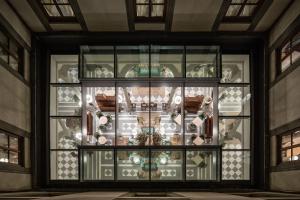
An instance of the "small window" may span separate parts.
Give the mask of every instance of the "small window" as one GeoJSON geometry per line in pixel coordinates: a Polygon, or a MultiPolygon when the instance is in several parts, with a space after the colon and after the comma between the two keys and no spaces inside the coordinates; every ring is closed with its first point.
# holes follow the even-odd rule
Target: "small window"
{"type": "Polygon", "coordinates": [[[288,69],[289,67],[297,62],[299,62],[300,58],[300,33],[298,32],[297,34],[292,37],[279,49],[280,57],[280,72],[282,72],[288,69]]]}
{"type": "Polygon", "coordinates": [[[159,21],[164,21],[166,4],[166,0],[136,0],[135,9],[135,15],[136,21],[148,22],[159,21]]]}
{"type": "Polygon", "coordinates": [[[71,5],[70,4],[69,0],[40,0],[42,9],[43,9],[44,13],[48,16],[49,20],[50,21],[54,21],[63,19],[63,21],[68,20],[76,20],[74,11],[71,5]]]}
{"type": "Polygon", "coordinates": [[[286,135],[284,135],[280,136],[280,159],[281,162],[287,162],[296,161],[300,160],[300,129],[297,130],[292,132],[286,135]]]}
{"type": "Polygon", "coordinates": [[[16,136],[13,136],[9,134],[1,132],[0,135],[0,162],[17,164],[21,164],[20,159],[21,161],[20,150],[20,138],[16,136]]]}
{"type": "Polygon", "coordinates": [[[253,17],[263,1],[261,0],[232,0],[229,6],[225,16],[223,20],[225,21],[244,20],[249,21],[253,20],[251,18],[253,17]]]}
{"type": "Polygon", "coordinates": [[[23,75],[23,69],[22,65],[23,55],[23,48],[20,46],[13,40],[7,36],[4,32],[0,31],[0,65],[6,65],[23,75]]]}

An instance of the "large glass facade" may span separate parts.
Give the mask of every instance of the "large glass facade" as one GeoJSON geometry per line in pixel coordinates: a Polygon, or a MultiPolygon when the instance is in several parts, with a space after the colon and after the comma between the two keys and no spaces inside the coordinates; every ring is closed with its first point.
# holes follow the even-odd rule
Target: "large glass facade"
{"type": "Polygon", "coordinates": [[[81,55],[56,55],[51,55],[51,73],[49,90],[50,96],[49,120],[50,134],[50,171],[52,180],[61,179],[70,180],[74,179],[84,181],[209,181],[232,180],[250,180],[251,142],[251,101],[250,62],[249,55],[222,55],[222,64],[218,47],[188,46],[138,45],[136,46],[81,46],[81,55]],[[78,68],[78,56],[82,60],[78,68]]]}

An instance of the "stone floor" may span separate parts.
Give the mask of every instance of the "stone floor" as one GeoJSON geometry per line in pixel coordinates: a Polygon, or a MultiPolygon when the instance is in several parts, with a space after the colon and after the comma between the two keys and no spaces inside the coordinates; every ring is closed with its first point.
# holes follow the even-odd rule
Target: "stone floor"
{"type": "Polygon", "coordinates": [[[14,200],[18,199],[27,200],[31,199],[48,200],[300,200],[300,194],[279,193],[271,192],[257,192],[229,193],[207,192],[181,192],[159,193],[143,193],[113,192],[87,192],[75,193],[41,192],[18,192],[14,193],[0,193],[0,200],[14,200]]]}

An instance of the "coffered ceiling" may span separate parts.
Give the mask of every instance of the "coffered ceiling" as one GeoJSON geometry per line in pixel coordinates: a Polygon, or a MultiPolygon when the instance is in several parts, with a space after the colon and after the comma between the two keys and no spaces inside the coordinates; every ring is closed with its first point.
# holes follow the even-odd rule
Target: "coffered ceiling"
{"type": "Polygon", "coordinates": [[[154,31],[189,32],[234,31],[267,31],[281,14],[286,12],[287,8],[292,5],[295,0],[5,0],[10,6],[23,20],[30,29],[34,32],[73,31],[88,31],[92,32],[113,31],[145,31],[149,30],[154,31]],[[51,4],[57,7],[52,9],[51,4]],[[137,3],[140,7],[138,9],[137,3]]]}

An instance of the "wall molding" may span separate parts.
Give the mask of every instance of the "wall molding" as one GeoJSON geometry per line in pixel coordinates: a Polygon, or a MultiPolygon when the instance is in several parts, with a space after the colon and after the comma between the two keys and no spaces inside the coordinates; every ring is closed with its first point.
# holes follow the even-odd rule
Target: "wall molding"
{"type": "Polygon", "coordinates": [[[300,118],[298,119],[293,121],[285,124],[276,128],[272,130],[270,130],[270,136],[273,136],[280,135],[287,132],[292,131],[292,130],[297,128],[300,127],[300,118]]]}
{"type": "Polygon", "coordinates": [[[2,120],[0,120],[0,130],[2,130],[13,134],[16,135],[23,137],[30,138],[30,133],[27,131],[10,124],[2,120]]]}
{"type": "MultiPolygon", "coordinates": [[[[25,168],[19,165],[8,163],[6,163],[0,162],[0,172],[14,173],[27,174],[31,174],[31,169],[29,168],[25,168]]],[[[17,181],[16,179],[15,181],[17,181]]]]}

